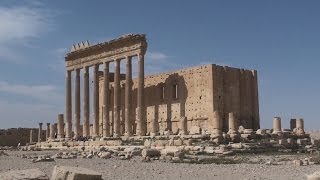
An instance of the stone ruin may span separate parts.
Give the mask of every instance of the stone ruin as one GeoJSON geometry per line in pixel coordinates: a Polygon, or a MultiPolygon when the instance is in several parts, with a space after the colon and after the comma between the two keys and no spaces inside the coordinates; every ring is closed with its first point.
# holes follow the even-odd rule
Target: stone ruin
{"type": "MultiPolygon", "coordinates": [[[[315,152],[319,146],[319,141],[311,138],[304,130],[304,120],[300,118],[290,120],[290,129],[282,129],[281,124],[281,118],[276,116],[273,120],[273,129],[262,129],[260,126],[257,71],[253,71],[228,67],[224,67],[212,64],[155,75],[145,76],[144,67],[144,59],[147,49],[146,35],[141,34],[128,34],[117,39],[95,45],[91,45],[87,42],[72,46],[71,52],[66,55],[66,113],[58,115],[57,122],[53,124],[47,123],[45,133],[42,127],[43,123],[39,123],[39,130],[30,130],[30,142],[20,150],[29,151],[59,149],[67,152],[58,152],[55,156],[23,157],[33,159],[33,162],[50,161],[56,158],[71,159],[80,157],[89,159],[95,156],[105,159],[115,157],[122,159],[129,159],[135,156],[142,156],[144,161],[159,160],[174,162],[180,162],[201,161],[195,155],[204,153],[225,156],[237,153],[292,152],[315,152]],[[89,69],[92,65],[94,67],[93,88],[93,111],[94,117],[91,125],[90,121],[90,96],[89,69]],[[80,74],[82,68],[84,70],[83,79],[83,123],[81,123],[81,93],[80,74]],[[138,75],[137,79],[132,79],[132,60],[137,57],[138,61],[138,75]],[[75,70],[75,84],[74,107],[72,101],[72,85],[71,74],[75,70]],[[120,60],[126,60],[126,73],[121,75],[120,60]],[[110,65],[113,61],[114,65],[114,72],[110,72],[110,65]],[[103,73],[99,71],[100,63],[104,65],[103,73]],[[34,136],[38,136],[35,143],[34,136]],[[72,117],[73,107],[75,112],[72,117]]],[[[299,160],[296,164],[306,163],[299,160]]]]}

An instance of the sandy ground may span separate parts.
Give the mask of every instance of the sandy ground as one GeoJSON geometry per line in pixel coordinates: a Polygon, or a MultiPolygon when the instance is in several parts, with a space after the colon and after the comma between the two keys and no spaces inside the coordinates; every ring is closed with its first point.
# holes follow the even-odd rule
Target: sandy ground
{"type": "MultiPolygon", "coordinates": [[[[184,180],[201,179],[206,180],[219,179],[238,179],[306,179],[306,175],[320,170],[320,165],[313,165],[294,167],[289,160],[289,164],[277,165],[255,164],[223,164],[219,165],[215,164],[191,164],[173,163],[157,161],[147,162],[142,162],[139,156],[129,160],[122,160],[114,158],[108,159],[101,159],[97,158],[89,159],[84,159],[80,158],[74,159],[57,159],[53,162],[44,162],[32,163],[30,159],[23,159],[16,156],[20,154],[31,154],[35,152],[26,152],[12,151],[9,152],[10,156],[0,156],[0,172],[11,170],[15,170],[35,168],[39,168],[51,177],[53,167],[56,165],[76,166],[88,168],[102,173],[104,179],[147,179],[158,180],[163,179],[184,180]]],[[[250,156],[250,158],[274,158],[270,156],[258,155],[260,156],[250,156]]],[[[56,152],[41,151],[43,152],[36,152],[36,154],[53,154],[56,152]]],[[[303,155],[299,155],[300,160],[301,159],[303,155]]]]}

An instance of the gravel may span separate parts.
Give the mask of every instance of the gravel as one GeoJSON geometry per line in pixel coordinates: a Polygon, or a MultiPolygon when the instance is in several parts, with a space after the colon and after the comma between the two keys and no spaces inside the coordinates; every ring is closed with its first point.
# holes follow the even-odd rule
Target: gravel
{"type": "MultiPolygon", "coordinates": [[[[104,179],[146,179],[159,180],[163,179],[184,180],[201,179],[205,180],[220,179],[288,179],[306,179],[306,174],[311,174],[319,169],[319,165],[312,165],[296,167],[289,163],[277,165],[259,164],[215,164],[200,164],[172,163],[159,161],[143,162],[141,161],[142,157],[135,157],[129,160],[120,160],[119,158],[101,159],[96,157],[96,156],[91,159],[78,158],[76,159],[55,159],[55,161],[49,162],[41,162],[33,163],[31,159],[23,159],[17,156],[24,154],[34,154],[35,152],[8,151],[9,156],[0,156],[0,172],[4,172],[10,170],[19,170],[35,168],[39,168],[50,177],[53,169],[54,165],[84,167],[102,173],[104,179]]],[[[55,151],[42,151],[35,154],[41,155],[48,154],[52,155],[58,153],[55,151]]],[[[273,157],[261,155],[261,157],[255,155],[252,159],[267,158],[271,158],[273,157]]]]}

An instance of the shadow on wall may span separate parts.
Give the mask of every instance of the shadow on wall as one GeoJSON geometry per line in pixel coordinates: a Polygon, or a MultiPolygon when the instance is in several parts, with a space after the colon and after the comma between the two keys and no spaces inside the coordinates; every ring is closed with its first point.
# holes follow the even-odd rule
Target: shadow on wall
{"type": "Polygon", "coordinates": [[[177,73],[169,75],[163,82],[165,83],[160,83],[155,86],[150,86],[145,88],[146,97],[150,97],[147,99],[145,99],[145,107],[154,107],[154,111],[145,114],[147,120],[148,132],[150,132],[151,124],[154,120],[156,125],[154,132],[158,132],[166,130],[177,131],[180,125],[181,118],[186,116],[185,110],[186,112],[185,106],[186,100],[188,96],[188,92],[185,81],[183,76],[182,76],[177,73]]]}

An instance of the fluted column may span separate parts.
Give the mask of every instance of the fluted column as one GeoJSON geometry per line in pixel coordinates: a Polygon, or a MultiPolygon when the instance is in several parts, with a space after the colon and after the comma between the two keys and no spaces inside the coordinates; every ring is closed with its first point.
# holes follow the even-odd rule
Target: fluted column
{"type": "Polygon", "coordinates": [[[138,91],[137,110],[138,117],[137,122],[137,135],[144,136],[146,133],[146,121],[144,116],[145,112],[144,101],[144,56],[143,54],[139,54],[138,57],[138,91]]]}
{"type": "Polygon", "coordinates": [[[119,60],[115,60],[115,66],[114,83],[114,129],[113,136],[116,137],[120,136],[120,60],[118,59],[119,60]]]}
{"type": "Polygon", "coordinates": [[[45,124],[47,125],[46,134],[46,139],[48,142],[50,135],[50,131],[52,131],[50,127],[50,123],[45,124]]]}
{"type": "Polygon", "coordinates": [[[38,142],[41,142],[41,137],[42,127],[43,123],[39,123],[39,127],[38,136],[38,142]]]}
{"type": "Polygon", "coordinates": [[[71,138],[72,134],[72,98],[71,77],[71,71],[67,71],[66,76],[66,138],[69,139],[71,138]]]}
{"type": "Polygon", "coordinates": [[[89,137],[90,135],[90,104],[89,85],[89,67],[84,67],[84,115],[83,132],[83,136],[85,137],[89,137]]]}
{"type": "Polygon", "coordinates": [[[127,62],[126,63],[126,74],[125,91],[125,135],[130,136],[132,135],[132,131],[131,120],[132,122],[131,116],[132,118],[131,111],[131,107],[132,101],[131,101],[132,83],[132,58],[130,57],[126,57],[127,62]]]}
{"type": "Polygon", "coordinates": [[[74,138],[77,139],[79,138],[80,134],[80,120],[81,116],[80,100],[80,69],[76,69],[75,84],[75,112],[74,129],[74,138]]]}
{"type": "Polygon", "coordinates": [[[109,94],[110,94],[109,87],[109,62],[105,62],[104,65],[104,76],[103,93],[103,128],[103,137],[107,137],[110,136],[110,132],[109,115],[109,107],[110,109],[109,101],[110,103],[109,94]]]}
{"type": "Polygon", "coordinates": [[[94,88],[93,97],[94,103],[93,101],[94,115],[93,132],[93,137],[95,137],[99,136],[99,83],[98,76],[99,64],[95,64],[94,67],[94,88]]]}

